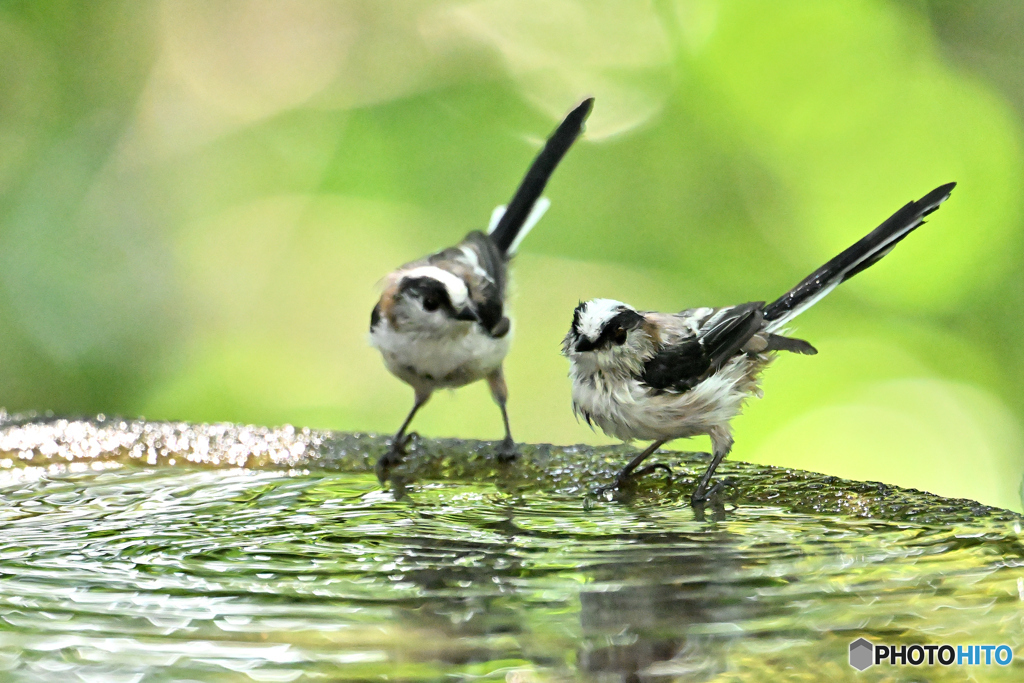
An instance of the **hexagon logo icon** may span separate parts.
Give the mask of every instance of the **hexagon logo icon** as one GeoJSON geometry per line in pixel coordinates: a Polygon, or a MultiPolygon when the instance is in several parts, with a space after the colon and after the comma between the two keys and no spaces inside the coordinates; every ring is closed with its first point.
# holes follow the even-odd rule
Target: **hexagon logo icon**
{"type": "Polygon", "coordinates": [[[863,671],[874,664],[873,649],[873,644],[864,638],[859,638],[849,644],[849,664],[859,671],[863,671]]]}

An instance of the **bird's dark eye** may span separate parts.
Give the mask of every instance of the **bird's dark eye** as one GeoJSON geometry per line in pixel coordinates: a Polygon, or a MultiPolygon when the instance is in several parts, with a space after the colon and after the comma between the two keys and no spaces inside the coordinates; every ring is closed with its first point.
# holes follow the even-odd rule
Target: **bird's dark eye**
{"type": "Polygon", "coordinates": [[[614,343],[617,345],[621,345],[625,343],[627,339],[627,331],[623,328],[619,327],[616,330],[612,338],[614,343]]]}
{"type": "Polygon", "coordinates": [[[423,307],[425,311],[431,312],[435,311],[439,308],[440,304],[439,298],[435,295],[426,295],[423,300],[423,307]]]}

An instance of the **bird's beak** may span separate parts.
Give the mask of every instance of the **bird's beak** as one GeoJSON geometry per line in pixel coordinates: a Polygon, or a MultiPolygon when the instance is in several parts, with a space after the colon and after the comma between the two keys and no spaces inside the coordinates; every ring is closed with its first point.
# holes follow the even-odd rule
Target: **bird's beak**
{"type": "Polygon", "coordinates": [[[473,308],[474,307],[468,305],[455,312],[455,320],[466,321],[480,322],[479,316],[473,308]]]}
{"type": "Polygon", "coordinates": [[[581,336],[576,343],[574,348],[576,352],[581,353],[591,351],[596,348],[593,342],[586,337],[585,336],[581,336]]]}

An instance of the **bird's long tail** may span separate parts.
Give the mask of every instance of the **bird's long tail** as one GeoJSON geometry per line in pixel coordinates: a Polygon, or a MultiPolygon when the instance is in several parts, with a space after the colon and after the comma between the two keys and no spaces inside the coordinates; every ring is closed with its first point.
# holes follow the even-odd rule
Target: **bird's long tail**
{"type": "Polygon", "coordinates": [[[841,283],[874,264],[891,251],[895,245],[924,222],[924,217],[936,210],[951,194],[956,183],[949,183],[935,189],[919,200],[909,203],[900,209],[870,233],[821,267],[784,295],[764,308],[764,319],[769,322],[767,328],[769,332],[777,330],[825,296],[841,283]]]}
{"type": "Polygon", "coordinates": [[[560,162],[582,131],[584,122],[589,114],[594,102],[594,98],[588,98],[571,111],[548,139],[544,147],[535,159],[507,207],[498,207],[492,216],[489,235],[502,254],[509,256],[515,253],[521,241],[543,214],[549,204],[541,195],[549,179],[560,162]]]}

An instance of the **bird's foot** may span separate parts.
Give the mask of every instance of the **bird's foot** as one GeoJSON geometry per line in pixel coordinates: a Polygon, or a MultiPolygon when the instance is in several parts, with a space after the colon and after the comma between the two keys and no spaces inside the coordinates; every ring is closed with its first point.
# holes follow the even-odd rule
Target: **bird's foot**
{"type": "Polygon", "coordinates": [[[387,452],[379,458],[375,466],[375,469],[378,479],[382,485],[388,480],[391,468],[400,463],[406,452],[407,447],[414,438],[418,438],[418,433],[412,432],[407,434],[399,440],[393,440],[387,452]]]}
{"type": "Polygon", "coordinates": [[[701,505],[713,497],[719,494],[726,486],[728,482],[721,480],[714,483],[710,489],[705,490],[707,482],[703,482],[703,485],[699,484],[697,488],[691,495],[691,506],[701,505]]]}
{"type": "Polygon", "coordinates": [[[505,438],[498,446],[496,452],[498,462],[504,464],[514,461],[519,455],[515,442],[510,438],[505,438]]]}
{"type": "Polygon", "coordinates": [[[623,471],[619,473],[611,484],[600,487],[594,493],[600,496],[609,492],[620,491],[624,491],[635,486],[636,480],[653,473],[658,470],[663,470],[666,474],[666,484],[671,484],[673,477],[673,473],[670,467],[663,463],[655,463],[631,472],[623,471]]]}

